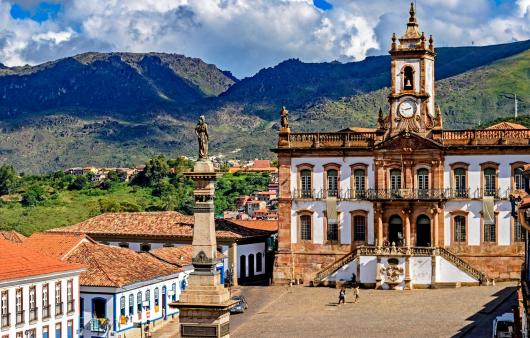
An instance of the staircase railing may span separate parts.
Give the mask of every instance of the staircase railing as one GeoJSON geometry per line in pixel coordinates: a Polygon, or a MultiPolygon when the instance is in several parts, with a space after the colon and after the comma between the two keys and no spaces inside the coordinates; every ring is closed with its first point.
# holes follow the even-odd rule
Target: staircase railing
{"type": "Polygon", "coordinates": [[[486,282],[487,278],[485,273],[473,267],[468,263],[449,251],[443,248],[438,248],[437,251],[439,255],[455,265],[456,266],[480,282],[486,282]]]}
{"type": "Polygon", "coordinates": [[[313,286],[317,286],[328,276],[332,273],[336,271],[344,265],[349,263],[355,259],[357,255],[357,249],[354,250],[338,259],[317,273],[313,280],[313,286]]]}

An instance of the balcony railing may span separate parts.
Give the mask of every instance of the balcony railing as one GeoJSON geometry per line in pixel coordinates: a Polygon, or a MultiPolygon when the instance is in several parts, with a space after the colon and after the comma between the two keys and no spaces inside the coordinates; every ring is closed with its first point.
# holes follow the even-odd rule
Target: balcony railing
{"type": "Polygon", "coordinates": [[[50,318],[50,306],[49,304],[44,306],[43,305],[42,312],[42,319],[46,319],[50,318]]]}
{"type": "Polygon", "coordinates": [[[64,314],[63,313],[63,302],[60,302],[55,304],[55,314],[56,316],[64,314]]]}
{"type": "Polygon", "coordinates": [[[72,299],[67,302],[67,312],[69,313],[73,313],[75,310],[75,300],[72,299]]]}
{"type": "Polygon", "coordinates": [[[91,332],[104,333],[107,331],[108,323],[109,323],[108,319],[104,318],[93,318],[90,322],[90,328],[91,332]]]}
{"type": "Polygon", "coordinates": [[[6,313],[1,315],[1,326],[2,328],[11,326],[10,325],[10,321],[11,315],[10,313],[6,313]]]}
{"type": "Polygon", "coordinates": [[[16,325],[24,323],[24,315],[25,311],[23,310],[19,311],[17,311],[16,314],[16,322],[14,323],[18,324],[16,325]]]}
{"type": "Polygon", "coordinates": [[[374,144],[376,137],[376,132],[340,132],[320,133],[317,132],[313,133],[289,133],[289,147],[296,148],[326,148],[349,147],[369,147],[374,144]]]}
{"type": "Polygon", "coordinates": [[[36,308],[30,308],[29,311],[29,321],[34,321],[38,319],[38,308],[34,307],[36,308]]]}
{"type": "Polygon", "coordinates": [[[292,198],[297,199],[320,200],[328,198],[336,198],[340,200],[364,200],[368,201],[379,200],[435,200],[458,199],[481,199],[486,196],[493,196],[496,200],[501,199],[508,199],[512,190],[510,189],[476,189],[472,190],[468,189],[376,189],[356,190],[352,189],[334,190],[329,191],[320,189],[304,190],[300,190],[294,189],[292,193],[292,198]]]}
{"type": "Polygon", "coordinates": [[[445,145],[475,145],[473,144],[486,145],[513,144],[518,145],[528,145],[530,137],[530,129],[486,129],[482,130],[445,130],[440,134],[434,134],[433,137],[435,141],[441,141],[445,145]]]}

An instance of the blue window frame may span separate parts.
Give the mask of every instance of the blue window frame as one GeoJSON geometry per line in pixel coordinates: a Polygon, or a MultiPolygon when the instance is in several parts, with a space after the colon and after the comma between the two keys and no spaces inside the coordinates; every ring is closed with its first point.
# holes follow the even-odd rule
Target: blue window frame
{"type": "Polygon", "coordinates": [[[80,298],[80,311],[79,326],[81,330],[84,328],[84,298],[80,298]]]}
{"type": "Polygon", "coordinates": [[[176,283],[173,283],[172,286],[172,293],[173,291],[172,300],[175,301],[176,301],[176,283]]]}
{"type": "Polygon", "coordinates": [[[67,338],[73,338],[73,330],[74,332],[73,326],[73,322],[71,319],[69,322],[68,320],[67,327],[67,338]]]}
{"type": "Polygon", "coordinates": [[[150,294],[150,290],[147,290],[145,293],[145,298],[147,299],[145,299],[148,303],[148,304],[147,308],[150,309],[151,307],[151,301],[150,294]]]}
{"type": "Polygon", "coordinates": [[[134,313],[134,296],[135,295],[131,294],[129,296],[129,315],[133,315],[134,313]]]}

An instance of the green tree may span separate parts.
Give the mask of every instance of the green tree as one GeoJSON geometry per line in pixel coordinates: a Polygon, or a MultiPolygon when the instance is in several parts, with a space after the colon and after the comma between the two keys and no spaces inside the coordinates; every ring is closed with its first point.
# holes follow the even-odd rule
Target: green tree
{"type": "Polygon", "coordinates": [[[34,206],[39,204],[44,201],[48,198],[48,195],[44,187],[37,185],[36,185],[29,187],[22,195],[22,199],[21,201],[22,205],[27,206],[34,206]]]}
{"type": "Polygon", "coordinates": [[[144,170],[144,174],[150,186],[156,186],[168,175],[170,171],[168,166],[167,161],[163,155],[160,155],[149,160],[144,170]]]}
{"type": "Polygon", "coordinates": [[[69,190],[81,190],[87,187],[88,185],[88,179],[84,176],[77,176],[73,181],[68,187],[69,190]]]}
{"type": "Polygon", "coordinates": [[[9,165],[2,165],[0,168],[0,195],[11,194],[17,186],[18,181],[17,177],[16,172],[13,166],[9,165]]]}

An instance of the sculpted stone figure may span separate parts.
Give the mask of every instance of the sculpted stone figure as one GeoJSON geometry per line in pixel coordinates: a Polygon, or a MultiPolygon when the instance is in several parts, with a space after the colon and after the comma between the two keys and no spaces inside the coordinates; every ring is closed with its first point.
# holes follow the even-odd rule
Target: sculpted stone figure
{"type": "Polygon", "coordinates": [[[281,127],[284,128],[288,128],[288,117],[289,113],[285,106],[283,106],[280,112],[281,121],[281,127]]]}
{"type": "Polygon", "coordinates": [[[199,148],[199,159],[207,159],[208,157],[208,142],[209,138],[208,133],[208,129],[204,116],[201,115],[196,126],[195,131],[196,136],[197,136],[199,148]]]}

